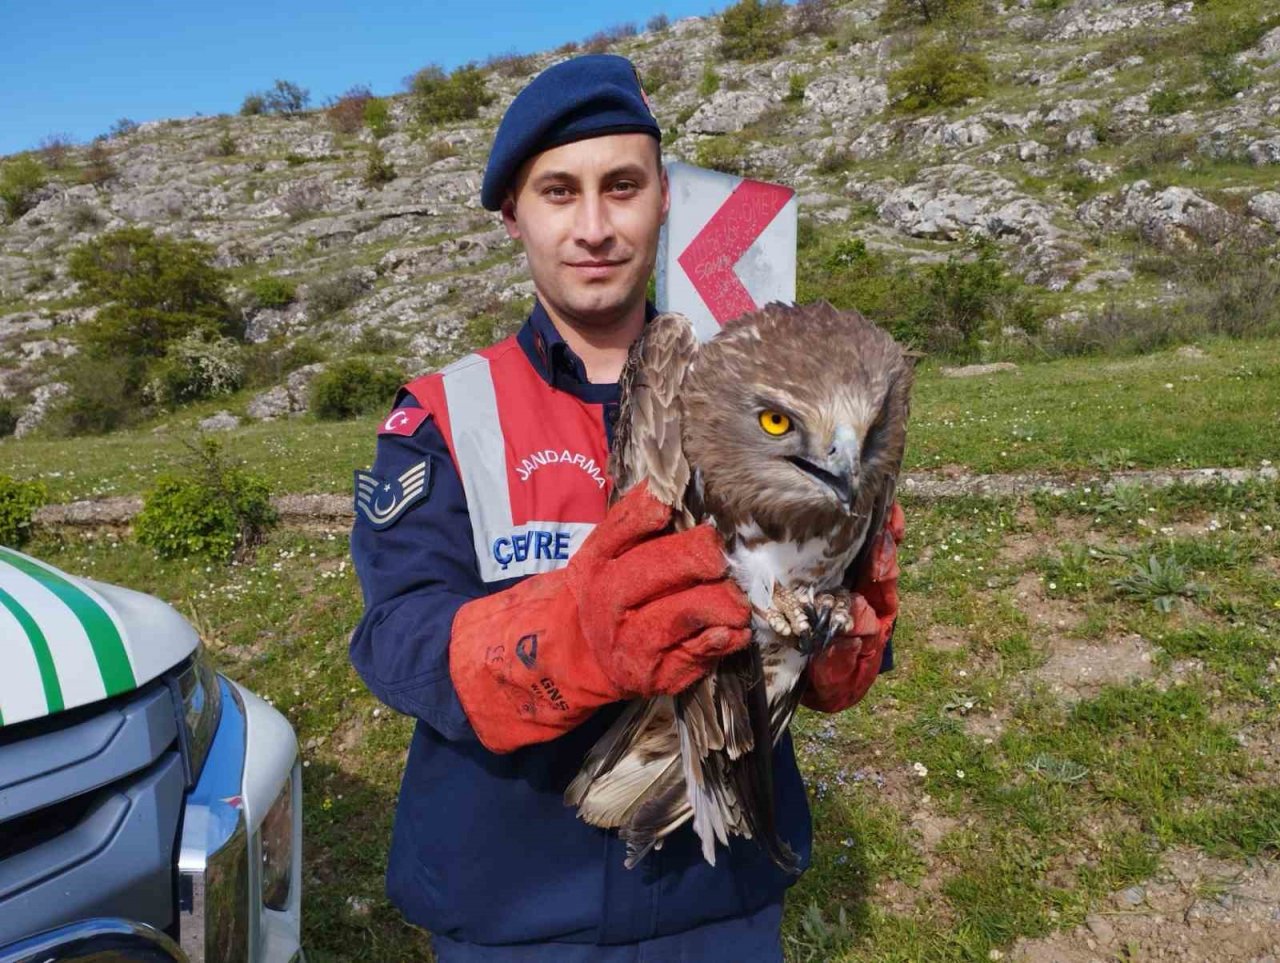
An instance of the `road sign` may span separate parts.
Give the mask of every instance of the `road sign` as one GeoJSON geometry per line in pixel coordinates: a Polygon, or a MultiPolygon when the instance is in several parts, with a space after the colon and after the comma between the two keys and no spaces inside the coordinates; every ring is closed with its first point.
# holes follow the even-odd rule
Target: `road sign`
{"type": "Polygon", "coordinates": [[[724,322],[771,301],[795,302],[797,207],[794,191],[787,187],[713,171],[678,162],[667,163],[672,197],[670,212],[660,238],[657,274],[657,307],[663,311],[677,311],[689,317],[703,341],[716,333],[724,322]]]}

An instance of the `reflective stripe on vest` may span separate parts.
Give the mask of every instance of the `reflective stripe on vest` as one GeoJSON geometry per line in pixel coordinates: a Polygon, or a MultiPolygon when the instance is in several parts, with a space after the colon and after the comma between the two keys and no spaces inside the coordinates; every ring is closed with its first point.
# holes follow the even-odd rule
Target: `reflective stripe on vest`
{"type": "MultiPolygon", "coordinates": [[[[442,373],[451,447],[464,487],[480,574],[485,582],[494,582],[557,569],[564,566],[596,522],[551,518],[514,522],[512,506],[511,471],[507,455],[512,442],[504,435],[490,358],[472,354],[445,368],[442,373]]],[[[554,425],[542,426],[549,432],[542,444],[555,446],[554,425]]],[[[602,486],[598,492],[599,510],[602,514],[606,496],[602,486]]],[[[515,442],[536,445],[532,438],[515,442]]],[[[521,354],[517,363],[528,364],[521,354]]],[[[597,468],[603,477],[603,464],[597,468]]]]}

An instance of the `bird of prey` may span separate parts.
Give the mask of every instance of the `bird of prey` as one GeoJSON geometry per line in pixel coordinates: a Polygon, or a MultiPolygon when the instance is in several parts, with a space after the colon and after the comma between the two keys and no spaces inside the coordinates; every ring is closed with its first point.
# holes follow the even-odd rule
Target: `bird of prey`
{"type": "Polygon", "coordinates": [[[708,520],[722,536],[731,573],[753,604],[752,645],[720,661],[715,671],[682,693],[633,702],[593,748],[564,797],[589,824],[618,829],[628,844],[628,868],[691,819],[707,861],[714,864],[716,840],[726,845],[731,834],[755,838],[778,865],[795,871],[796,858],[775,828],[771,749],[789,725],[803,693],[806,664],[850,624],[848,578],[861,571],[889,515],[904,451],[912,366],[892,337],[859,314],[821,302],[800,307],[774,303],[729,322],[706,344],[699,344],[689,320],[671,312],[652,319],[633,347],[621,377],[621,402],[610,465],[615,497],[644,480],[654,496],[674,507],[677,528],[708,520]]]}

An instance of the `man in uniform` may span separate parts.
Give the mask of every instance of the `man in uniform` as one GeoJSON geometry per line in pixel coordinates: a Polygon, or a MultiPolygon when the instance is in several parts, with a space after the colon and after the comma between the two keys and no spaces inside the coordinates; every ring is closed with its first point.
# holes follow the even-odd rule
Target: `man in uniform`
{"type": "MultiPolygon", "coordinates": [[[[605,466],[618,406],[618,376],[629,348],[655,310],[644,297],[671,197],[660,157],[660,133],[632,64],[622,57],[595,54],[561,62],[536,77],[512,102],[496,134],[480,197],[523,245],[538,299],[519,334],[405,386],[380,430],[373,470],[358,473],[352,552],[367,608],[351,640],[351,662],[384,703],[417,719],[399,796],[387,875],[389,895],[409,921],[429,929],[441,961],[779,961],[783,893],[795,878],[777,869],[753,841],[738,838],[708,866],[691,831],[679,831],[630,871],[618,835],[584,824],[561,798],[587,753],[629,699],[679,692],[749,640],[750,605],[729,575],[716,535],[707,525],[672,533],[670,512],[640,486],[609,509],[605,466]]],[[[897,609],[895,548],[903,527],[897,508],[869,573],[851,573],[850,585],[866,596],[879,620],[834,643],[811,671],[805,704],[828,712],[856,703],[891,657],[888,642],[897,609]]],[[[789,736],[783,736],[774,755],[779,831],[806,866],[811,850],[811,819],[789,736]]]]}

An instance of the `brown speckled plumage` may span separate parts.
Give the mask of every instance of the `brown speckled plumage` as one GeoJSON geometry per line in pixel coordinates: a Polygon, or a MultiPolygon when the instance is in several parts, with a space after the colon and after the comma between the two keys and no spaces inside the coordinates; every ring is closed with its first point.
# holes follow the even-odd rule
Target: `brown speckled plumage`
{"type": "Polygon", "coordinates": [[[905,445],[912,366],[892,337],[858,314],[821,303],[799,307],[775,303],[727,324],[713,340],[699,346],[687,319],[670,313],[652,320],[633,349],[621,379],[622,403],[609,467],[618,493],[647,478],[654,495],[680,510],[679,526],[709,521],[723,534],[731,569],[760,614],[753,622],[754,645],[722,661],[715,672],[682,694],[633,703],[595,747],[564,797],[593,825],[618,828],[629,845],[629,866],[691,818],[707,859],[714,863],[716,842],[737,834],[757,839],[781,866],[794,866],[794,857],[774,828],[771,748],[788,726],[801,697],[807,654],[792,636],[778,635],[761,613],[774,607],[775,590],[791,591],[811,603],[815,593],[840,588],[865,561],[869,532],[880,531],[891,503],[905,445]],[[793,428],[779,438],[763,432],[759,419],[763,411],[785,412],[793,428]],[[850,451],[847,491],[837,485],[850,451]]]}

